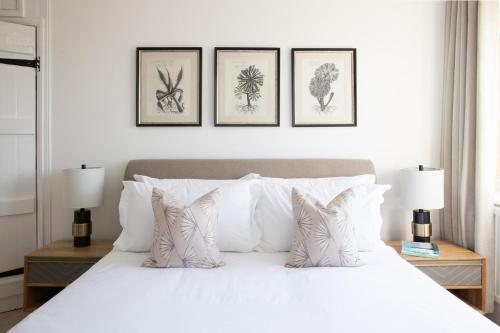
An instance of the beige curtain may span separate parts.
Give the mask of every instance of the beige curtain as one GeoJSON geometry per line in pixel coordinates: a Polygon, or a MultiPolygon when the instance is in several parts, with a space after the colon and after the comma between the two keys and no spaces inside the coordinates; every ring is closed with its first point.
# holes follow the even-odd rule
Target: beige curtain
{"type": "Polygon", "coordinates": [[[494,291],[494,204],[496,149],[496,107],[497,83],[496,78],[497,2],[448,1],[446,6],[443,110],[441,162],[445,170],[445,206],[441,220],[441,238],[445,239],[474,250],[487,257],[487,312],[493,311],[494,291]]]}

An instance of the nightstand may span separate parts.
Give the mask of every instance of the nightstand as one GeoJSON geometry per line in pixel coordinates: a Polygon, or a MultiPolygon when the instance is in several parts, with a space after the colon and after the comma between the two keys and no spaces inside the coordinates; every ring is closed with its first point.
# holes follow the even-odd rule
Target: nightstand
{"type": "Polygon", "coordinates": [[[72,240],[62,240],[54,242],[43,248],[34,251],[25,255],[24,266],[24,301],[23,310],[26,312],[31,312],[55,295],[65,287],[75,280],[110,251],[113,248],[112,241],[105,241],[93,240],[90,246],[86,247],[74,248],[72,240]]]}
{"type": "MultiPolygon", "coordinates": [[[[463,301],[484,314],[485,308],[486,282],[486,258],[474,252],[445,241],[433,240],[438,244],[440,251],[440,256],[437,258],[429,258],[401,255],[401,257],[412,264],[463,301]]],[[[399,253],[401,252],[401,241],[389,241],[385,243],[392,247],[399,253]]]]}

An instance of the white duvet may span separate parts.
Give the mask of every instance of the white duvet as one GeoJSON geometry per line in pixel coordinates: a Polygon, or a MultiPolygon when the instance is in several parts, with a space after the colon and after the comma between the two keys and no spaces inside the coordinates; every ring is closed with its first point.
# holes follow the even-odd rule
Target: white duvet
{"type": "Polygon", "coordinates": [[[392,248],[382,246],[376,252],[362,253],[366,266],[349,268],[320,268],[290,269],[283,267],[288,253],[224,253],[226,266],[215,269],[156,269],[139,267],[148,254],[111,252],[80,278],[13,328],[12,332],[210,332],[218,333],[276,332],[419,332],[500,332],[500,328],[441,287],[415,268],[400,258],[392,248]]]}

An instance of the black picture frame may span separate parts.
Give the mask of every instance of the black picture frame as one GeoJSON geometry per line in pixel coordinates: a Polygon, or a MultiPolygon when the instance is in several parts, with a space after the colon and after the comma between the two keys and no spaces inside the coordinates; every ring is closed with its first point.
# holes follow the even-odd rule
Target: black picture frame
{"type": "Polygon", "coordinates": [[[202,55],[203,57],[202,47],[137,47],[136,50],[136,127],[171,127],[202,126],[202,55]],[[161,51],[172,52],[187,51],[198,52],[197,70],[198,74],[197,95],[198,93],[197,104],[198,109],[197,116],[197,123],[159,123],[146,123],[141,121],[141,56],[142,52],[147,52],[149,51],[161,51]]]}
{"type": "Polygon", "coordinates": [[[356,48],[293,48],[291,49],[292,91],[292,127],[357,127],[357,81],[356,48]],[[296,118],[297,107],[296,102],[296,88],[295,65],[296,65],[295,56],[295,52],[326,52],[352,52],[352,93],[353,123],[337,123],[327,124],[323,123],[311,124],[312,123],[303,124],[297,123],[296,118]]]}
{"type": "Polygon", "coordinates": [[[215,47],[214,50],[214,126],[218,127],[280,127],[280,67],[281,59],[279,47],[215,47]],[[219,122],[218,111],[218,94],[219,90],[218,79],[218,53],[225,51],[269,51],[276,52],[276,78],[275,89],[276,93],[275,100],[276,98],[275,106],[276,110],[275,123],[223,123],[219,122]]]}

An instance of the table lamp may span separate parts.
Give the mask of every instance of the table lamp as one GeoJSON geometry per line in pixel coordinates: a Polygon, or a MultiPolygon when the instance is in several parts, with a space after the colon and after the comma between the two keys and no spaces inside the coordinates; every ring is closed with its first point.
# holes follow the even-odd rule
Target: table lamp
{"type": "Polygon", "coordinates": [[[444,170],[437,168],[430,168],[420,165],[420,167],[401,169],[401,202],[405,207],[413,209],[413,216],[412,227],[413,241],[418,242],[429,242],[432,234],[432,227],[430,217],[430,209],[439,209],[444,207],[444,170]]]}
{"type": "Polygon", "coordinates": [[[74,247],[82,247],[89,246],[91,241],[90,236],[92,231],[91,212],[89,208],[97,207],[101,205],[103,200],[104,176],[104,168],[98,167],[89,167],[88,169],[84,163],[80,168],[65,169],[63,172],[64,178],[64,199],[66,207],[75,209],[74,214],[74,220],[72,230],[72,234],[74,238],[74,247]]]}

